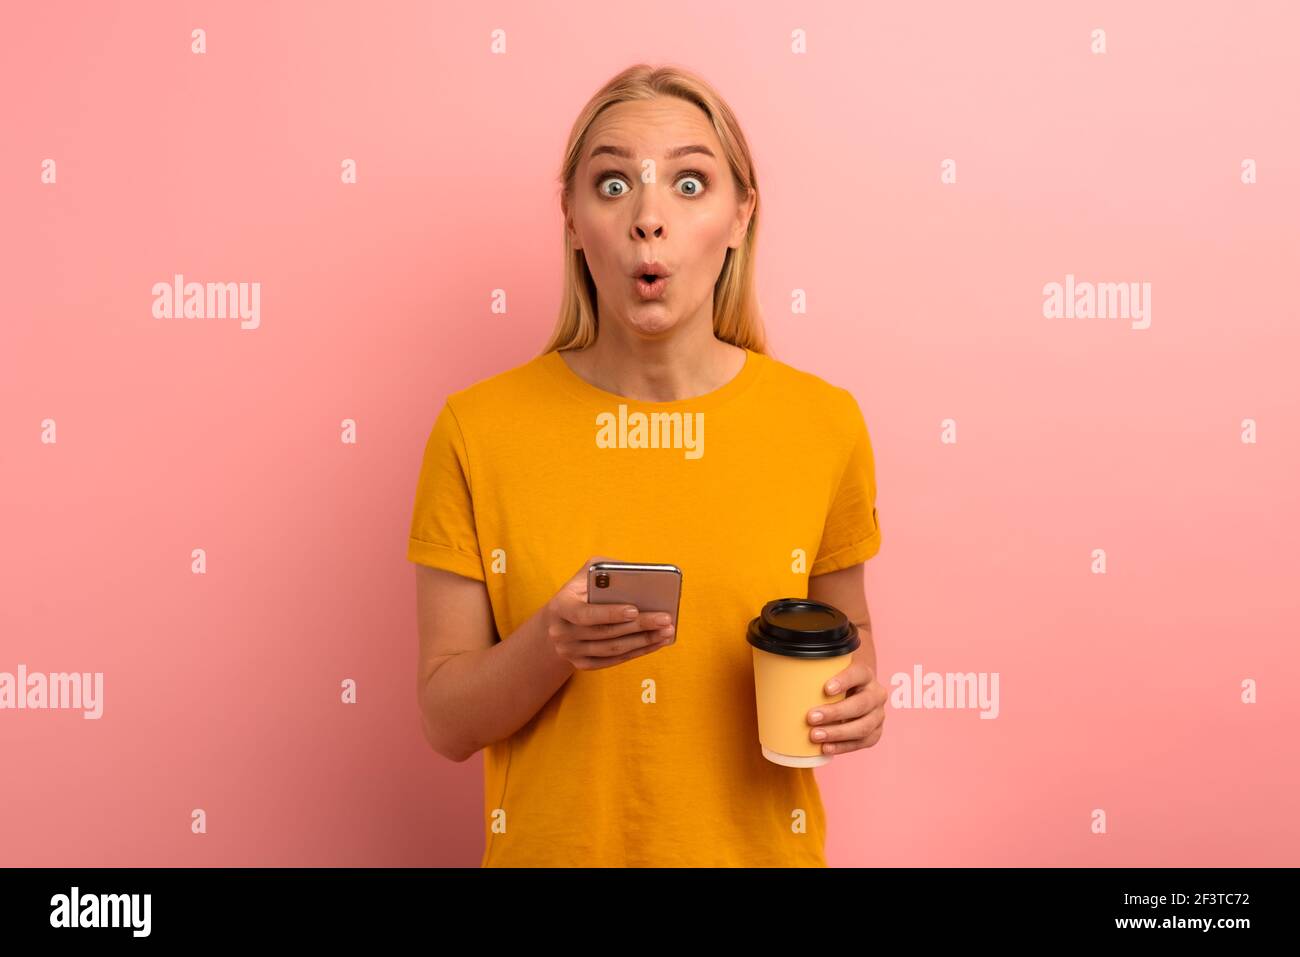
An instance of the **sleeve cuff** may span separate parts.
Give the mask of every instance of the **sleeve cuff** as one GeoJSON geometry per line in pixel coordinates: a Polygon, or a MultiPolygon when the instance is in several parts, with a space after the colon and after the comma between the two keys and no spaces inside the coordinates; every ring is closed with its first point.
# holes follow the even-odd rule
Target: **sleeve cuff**
{"type": "Polygon", "coordinates": [[[809,572],[810,577],[843,569],[865,561],[877,554],[881,544],[881,530],[878,525],[871,535],[859,542],[822,557],[814,563],[809,572]]]}
{"type": "Polygon", "coordinates": [[[448,546],[410,538],[408,542],[407,559],[413,562],[441,569],[482,582],[485,578],[481,558],[477,555],[448,546]]]}

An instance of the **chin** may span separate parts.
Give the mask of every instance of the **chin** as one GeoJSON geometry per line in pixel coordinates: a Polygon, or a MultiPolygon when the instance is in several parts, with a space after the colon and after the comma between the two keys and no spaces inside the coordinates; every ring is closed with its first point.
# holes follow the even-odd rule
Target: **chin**
{"type": "Polygon", "coordinates": [[[633,315],[627,319],[627,323],[631,329],[644,335],[660,335],[672,330],[678,323],[678,317],[657,310],[639,315],[633,315]]]}

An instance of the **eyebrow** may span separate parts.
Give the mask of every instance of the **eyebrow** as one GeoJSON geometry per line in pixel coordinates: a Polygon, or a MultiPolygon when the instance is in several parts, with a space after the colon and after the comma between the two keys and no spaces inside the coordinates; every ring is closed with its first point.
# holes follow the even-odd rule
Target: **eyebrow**
{"type": "MultiPolygon", "coordinates": [[[[673,148],[665,154],[665,159],[671,160],[689,154],[703,154],[716,160],[714,153],[707,146],[696,144],[673,148]]],[[[631,152],[624,148],[607,144],[603,144],[595,147],[589,155],[588,160],[600,155],[609,154],[628,159],[632,158],[631,152]]]]}

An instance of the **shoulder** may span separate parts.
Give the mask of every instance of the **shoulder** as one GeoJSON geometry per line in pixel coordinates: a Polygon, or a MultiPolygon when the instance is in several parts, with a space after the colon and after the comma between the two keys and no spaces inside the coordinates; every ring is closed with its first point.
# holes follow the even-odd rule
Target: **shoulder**
{"type": "Polygon", "coordinates": [[[499,372],[490,375],[447,395],[446,406],[461,423],[484,420],[499,421],[503,414],[517,413],[523,403],[536,399],[539,391],[554,387],[547,376],[544,364],[550,354],[531,358],[499,372]]]}
{"type": "Polygon", "coordinates": [[[856,398],[849,390],[814,373],[797,368],[767,355],[767,387],[776,389],[783,396],[783,403],[796,406],[802,414],[819,416],[827,425],[839,425],[851,430],[863,417],[856,398]]]}

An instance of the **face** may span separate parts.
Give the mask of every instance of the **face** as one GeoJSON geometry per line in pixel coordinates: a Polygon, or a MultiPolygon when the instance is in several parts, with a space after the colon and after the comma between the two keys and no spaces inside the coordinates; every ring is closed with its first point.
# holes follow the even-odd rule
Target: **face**
{"type": "Polygon", "coordinates": [[[743,244],[756,196],[742,196],[736,187],[720,143],[702,109],[675,97],[660,97],[653,100],[620,103],[606,109],[591,126],[565,216],[573,247],[582,249],[596,286],[599,319],[621,323],[638,335],[659,337],[688,322],[704,322],[712,330],[713,290],[728,250],[743,244]],[[658,261],[669,277],[649,289],[639,283],[642,263],[658,261]]]}

